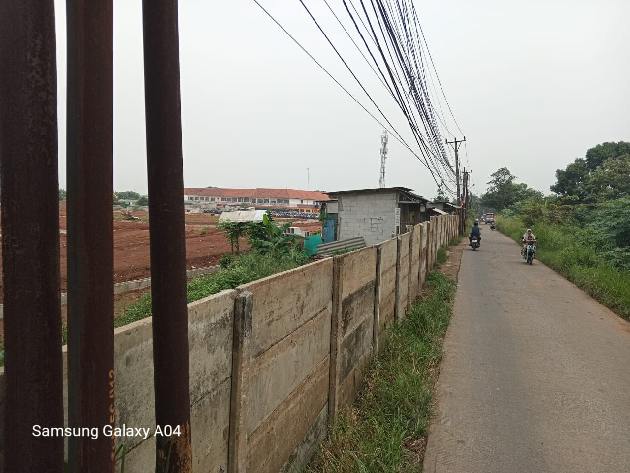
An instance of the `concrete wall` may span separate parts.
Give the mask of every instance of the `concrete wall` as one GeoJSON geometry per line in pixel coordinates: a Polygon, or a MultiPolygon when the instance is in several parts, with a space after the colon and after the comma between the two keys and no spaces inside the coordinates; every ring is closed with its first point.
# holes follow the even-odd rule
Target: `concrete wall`
{"type": "MultiPolygon", "coordinates": [[[[397,239],[392,239],[377,245],[378,264],[377,281],[378,292],[377,297],[378,301],[377,326],[378,333],[382,332],[395,320],[396,302],[397,262],[398,247],[397,246],[397,239]]],[[[378,342],[378,335],[375,337],[378,342]]]]}
{"type": "Polygon", "coordinates": [[[237,385],[233,385],[232,436],[231,440],[234,450],[235,471],[264,472],[277,472],[289,463],[303,461],[326,433],[332,301],[333,260],[327,259],[239,287],[239,295],[245,307],[243,311],[237,310],[237,317],[242,317],[243,329],[234,346],[241,355],[234,359],[234,376],[239,378],[237,385]],[[312,432],[312,426],[322,425],[317,432],[312,432]],[[310,445],[304,445],[305,438],[310,445]],[[302,453],[294,457],[294,452],[302,453]]]}
{"type": "Polygon", "coordinates": [[[398,250],[397,273],[396,318],[396,320],[400,320],[403,319],[407,310],[409,302],[409,280],[410,258],[410,247],[411,233],[408,232],[398,237],[398,250]]]}
{"type": "Polygon", "coordinates": [[[370,247],[341,256],[335,257],[335,286],[333,294],[333,315],[331,335],[331,347],[330,398],[329,411],[333,419],[339,407],[349,405],[354,399],[362,381],[364,370],[368,363],[373,350],[377,251],[376,247],[370,247]]]}
{"type": "Polygon", "coordinates": [[[420,287],[420,244],[422,236],[422,230],[423,228],[421,224],[418,224],[413,227],[410,238],[410,259],[409,282],[409,289],[408,293],[409,303],[413,303],[418,296],[420,287]]]}
{"type": "Polygon", "coordinates": [[[419,284],[420,290],[424,284],[426,280],[427,270],[427,252],[429,233],[429,222],[425,222],[420,225],[422,229],[420,233],[421,236],[420,241],[420,246],[419,250],[420,252],[419,271],[419,284]]]}
{"type": "MultiPolygon", "coordinates": [[[[403,318],[408,307],[416,298],[434,262],[437,248],[457,234],[457,217],[441,216],[414,227],[412,231],[374,246],[314,263],[211,296],[188,305],[189,326],[191,422],[194,472],[268,473],[299,471],[306,465],[340,409],[352,403],[361,385],[365,370],[383,337],[385,328],[395,320],[403,318]]],[[[152,345],[152,319],[148,318],[115,330],[115,407],[117,424],[140,427],[154,427],[154,401],[152,345]]],[[[119,439],[125,446],[125,473],[141,473],[154,470],[155,444],[153,437],[119,439]]],[[[0,408],[4,408],[4,370],[0,374],[0,408]]],[[[0,415],[0,458],[4,437],[4,418],[0,415]]],[[[67,385],[66,351],[63,347],[64,385],[67,385]]],[[[67,413],[67,392],[65,388],[64,409],[67,413]]]]}
{"type": "Polygon", "coordinates": [[[358,194],[343,194],[338,196],[338,240],[361,236],[365,237],[367,245],[376,244],[391,238],[395,235],[395,210],[397,206],[397,193],[358,194]]]}

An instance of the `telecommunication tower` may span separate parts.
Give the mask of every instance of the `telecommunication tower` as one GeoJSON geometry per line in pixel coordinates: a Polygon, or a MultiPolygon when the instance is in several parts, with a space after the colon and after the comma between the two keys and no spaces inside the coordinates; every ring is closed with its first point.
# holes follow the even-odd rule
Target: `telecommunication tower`
{"type": "Polygon", "coordinates": [[[379,188],[385,188],[385,165],[387,157],[387,151],[388,135],[387,130],[384,130],[381,136],[380,164],[379,188]]]}

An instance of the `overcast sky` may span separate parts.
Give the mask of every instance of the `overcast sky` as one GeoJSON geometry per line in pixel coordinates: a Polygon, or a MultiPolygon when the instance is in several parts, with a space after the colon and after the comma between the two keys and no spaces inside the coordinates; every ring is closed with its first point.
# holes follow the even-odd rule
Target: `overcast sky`
{"type": "MultiPolygon", "coordinates": [[[[531,0],[527,2],[500,0],[416,0],[415,4],[448,99],[468,141],[461,154],[463,164],[471,170],[476,193],[481,193],[491,172],[506,165],[519,179],[547,193],[555,172],[599,142],[630,140],[630,27],[630,0],[531,0]]],[[[308,167],[311,187],[327,191],[378,186],[381,127],[350,99],[249,0],[180,0],[180,43],[185,185],[196,186],[306,188],[308,167]]],[[[147,191],[143,89],[141,0],[114,0],[114,189],[147,191]]],[[[364,105],[370,105],[297,0],[260,0],[364,105]]],[[[411,134],[402,117],[321,0],[306,1],[398,130],[411,141],[411,134]]],[[[435,185],[429,174],[409,151],[390,138],[386,184],[407,186],[428,197],[435,196],[435,185]]],[[[58,40],[60,150],[60,185],[65,187],[65,1],[56,0],[58,40]]],[[[347,18],[341,0],[329,0],[344,22],[347,18]]]]}

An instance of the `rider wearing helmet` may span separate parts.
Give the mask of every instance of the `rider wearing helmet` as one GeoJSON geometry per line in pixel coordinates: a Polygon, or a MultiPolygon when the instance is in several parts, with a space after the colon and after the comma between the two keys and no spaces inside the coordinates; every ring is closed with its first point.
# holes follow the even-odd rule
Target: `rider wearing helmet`
{"type": "Polygon", "coordinates": [[[472,246],[472,238],[475,236],[480,244],[481,238],[481,233],[478,220],[475,220],[469,237],[469,241],[472,246]]]}

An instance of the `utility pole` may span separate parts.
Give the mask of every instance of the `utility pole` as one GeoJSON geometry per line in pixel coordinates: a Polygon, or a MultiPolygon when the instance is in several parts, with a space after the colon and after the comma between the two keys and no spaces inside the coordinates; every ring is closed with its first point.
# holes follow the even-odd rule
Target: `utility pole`
{"type": "Polygon", "coordinates": [[[388,134],[386,129],[381,136],[380,164],[379,188],[385,188],[385,164],[387,157],[387,152],[388,134]]]}
{"type": "MultiPolygon", "coordinates": [[[[451,145],[454,150],[455,154],[455,165],[456,169],[455,171],[456,175],[457,197],[458,205],[462,206],[461,194],[460,181],[459,162],[458,151],[462,143],[466,141],[465,135],[462,140],[457,140],[456,138],[452,141],[445,140],[446,145],[451,145]]],[[[463,234],[464,222],[463,214],[460,210],[460,233],[463,234]]]]}
{"type": "Polygon", "coordinates": [[[467,215],[470,204],[469,191],[469,174],[471,173],[464,168],[463,175],[463,204],[462,202],[463,217],[464,225],[467,218],[467,215]]]}

